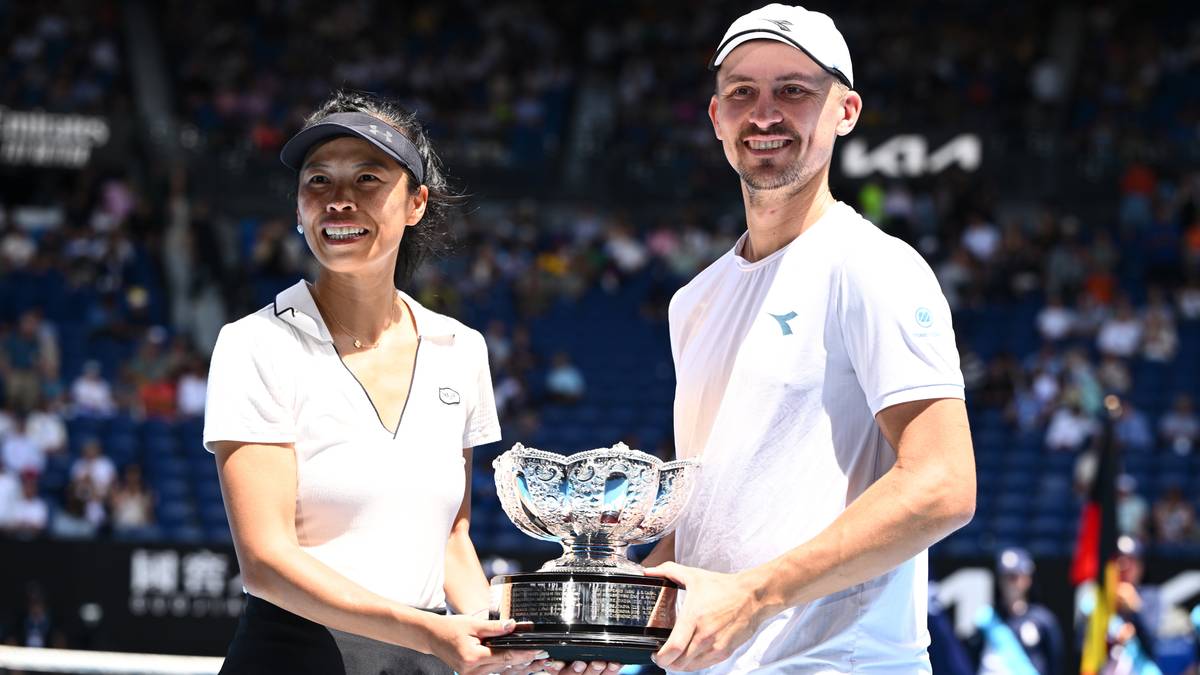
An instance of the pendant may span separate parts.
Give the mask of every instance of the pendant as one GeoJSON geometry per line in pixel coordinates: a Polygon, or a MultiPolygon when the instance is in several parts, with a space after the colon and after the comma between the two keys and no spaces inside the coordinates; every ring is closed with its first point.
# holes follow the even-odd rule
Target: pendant
{"type": "Polygon", "coordinates": [[[362,344],[360,340],[356,339],[354,341],[354,345],[356,349],[360,349],[362,348],[362,344]]]}

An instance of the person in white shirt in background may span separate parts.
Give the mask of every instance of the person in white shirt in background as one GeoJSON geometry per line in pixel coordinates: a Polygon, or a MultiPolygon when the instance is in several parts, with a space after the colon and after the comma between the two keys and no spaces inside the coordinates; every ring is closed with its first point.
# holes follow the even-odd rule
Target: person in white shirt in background
{"type": "Polygon", "coordinates": [[[1143,321],[1136,314],[1128,298],[1122,297],[1115,302],[1115,313],[1101,324],[1097,337],[1097,347],[1101,353],[1126,358],[1134,356],[1142,346],[1142,338],[1144,330],[1143,321]]]}
{"type": "Polygon", "coordinates": [[[198,417],[203,415],[207,393],[207,377],[206,368],[203,360],[193,356],[179,377],[177,385],[177,408],[180,415],[184,417],[198,417]]]}
{"type": "Polygon", "coordinates": [[[748,230],[731,249],[675,295],[668,314],[676,372],[675,437],[679,457],[699,457],[704,467],[677,529],[647,556],[648,574],[672,579],[687,588],[673,632],[654,658],[667,671],[810,673],[928,673],[927,548],[970,520],[974,511],[975,469],[959,362],[948,305],[928,264],[906,243],[885,234],[829,192],[828,179],[835,138],[852,132],[864,104],[854,85],[849,49],[829,16],[774,3],[733,22],[710,65],[718,72],[709,110],[714,132],[741,181],[748,230]]]}
{"type": "Polygon", "coordinates": [[[107,499],[117,475],[116,468],[112,460],[103,454],[103,449],[98,439],[90,438],[82,445],[80,457],[72,464],[70,475],[72,481],[76,481],[86,479],[90,481],[91,487],[101,499],[107,499]]]}
{"type": "Polygon", "coordinates": [[[38,473],[31,471],[23,471],[20,476],[20,493],[12,509],[6,531],[19,538],[33,538],[42,534],[48,525],[49,510],[47,504],[38,494],[38,473]]]}
{"type": "Polygon", "coordinates": [[[4,464],[2,457],[0,459],[0,532],[6,530],[13,518],[16,505],[21,493],[20,479],[16,473],[4,464]]]}
{"type": "Polygon", "coordinates": [[[90,359],[84,365],[81,373],[71,386],[71,406],[75,414],[90,417],[107,417],[116,413],[116,405],[112,392],[111,385],[103,378],[100,363],[90,359]]]}
{"type": "Polygon", "coordinates": [[[38,475],[45,470],[46,458],[41,445],[37,441],[29,432],[27,414],[19,412],[12,416],[12,425],[0,444],[0,454],[4,463],[14,471],[18,473],[32,472],[38,475]]]}
{"type": "Polygon", "coordinates": [[[68,433],[66,425],[62,417],[57,410],[60,406],[47,400],[43,397],[38,406],[31,410],[26,421],[27,433],[41,449],[44,454],[56,454],[65,450],[68,442],[68,433]]]}
{"type": "Polygon", "coordinates": [[[1075,313],[1063,303],[1061,296],[1054,294],[1049,297],[1045,307],[1037,314],[1037,326],[1040,334],[1043,339],[1050,342],[1057,342],[1072,336],[1075,329],[1075,313]]]}

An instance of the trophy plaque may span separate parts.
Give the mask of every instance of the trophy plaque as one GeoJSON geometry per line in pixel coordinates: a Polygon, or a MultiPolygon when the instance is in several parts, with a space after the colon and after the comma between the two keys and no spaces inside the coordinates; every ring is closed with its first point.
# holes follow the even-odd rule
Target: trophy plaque
{"type": "Polygon", "coordinates": [[[627,546],[655,541],[670,532],[689,497],[700,465],[695,459],[666,462],[621,444],[566,456],[516,445],[493,461],[498,496],[507,515],[521,531],[536,538],[560,543],[565,553],[534,572],[499,575],[492,579],[491,618],[517,621],[515,632],[484,641],[491,647],[547,650],[552,658],[568,662],[596,660],[631,664],[646,663],[668,638],[675,619],[676,598],[680,587],[670,580],[645,576],[640,565],[627,558],[627,546]]]}

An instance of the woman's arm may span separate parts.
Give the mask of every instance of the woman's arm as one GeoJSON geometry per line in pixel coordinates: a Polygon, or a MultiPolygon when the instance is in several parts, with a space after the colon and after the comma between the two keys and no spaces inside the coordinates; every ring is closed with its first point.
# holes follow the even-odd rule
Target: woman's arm
{"type": "Polygon", "coordinates": [[[297,471],[294,449],[290,444],[248,444],[232,441],[213,443],[225,503],[244,584],[252,594],[280,607],[328,627],[433,654],[461,673],[484,673],[502,670],[506,666],[532,662],[537,654],[532,651],[495,651],[482,646],[481,638],[511,632],[512,624],[462,617],[442,617],[393,602],[358,585],[300,548],[295,528],[295,510],[297,471]]]}
{"type": "Polygon", "coordinates": [[[458,614],[487,617],[490,601],[490,588],[469,533],[470,526],[473,455],[473,448],[463,448],[465,482],[464,491],[460,507],[450,531],[445,554],[445,574],[444,591],[448,602],[458,614]]]}

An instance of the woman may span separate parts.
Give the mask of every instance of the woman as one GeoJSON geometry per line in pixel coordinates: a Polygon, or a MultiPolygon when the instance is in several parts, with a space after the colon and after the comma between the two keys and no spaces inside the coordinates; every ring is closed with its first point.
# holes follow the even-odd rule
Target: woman
{"type": "Polygon", "coordinates": [[[416,119],[385,101],[340,91],[318,109],[280,154],[284,164],[298,171],[297,224],[321,268],[315,284],[301,281],[279,294],[271,305],[223,328],[212,357],[204,434],[205,447],[214,453],[248,600],[221,673],[474,673],[562,668],[543,652],[490,650],[481,641],[513,630],[512,622],[488,621],[489,588],[469,536],[471,447],[500,439],[483,337],[452,318],[425,309],[396,288],[436,241],[435,230],[450,198],[438,161],[416,119]],[[458,615],[437,614],[448,603],[458,615]]]}

